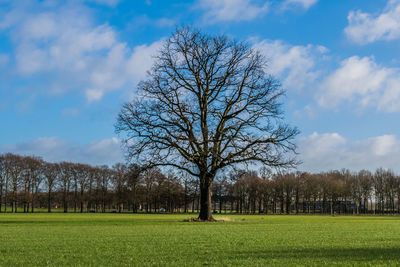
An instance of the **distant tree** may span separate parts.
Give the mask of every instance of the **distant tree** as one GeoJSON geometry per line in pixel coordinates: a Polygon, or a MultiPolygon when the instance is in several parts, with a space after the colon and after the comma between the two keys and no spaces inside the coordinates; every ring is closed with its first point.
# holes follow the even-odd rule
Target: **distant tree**
{"type": "Polygon", "coordinates": [[[48,211],[50,214],[51,210],[51,203],[53,190],[55,186],[60,170],[60,168],[59,164],[51,163],[46,163],[44,166],[44,172],[45,182],[47,189],[47,201],[48,211]]]}
{"type": "Polygon", "coordinates": [[[74,174],[73,171],[73,164],[68,162],[63,162],[58,165],[59,173],[59,177],[57,181],[59,184],[59,189],[61,190],[62,194],[62,201],[64,213],[68,213],[68,206],[69,194],[71,186],[71,181],[74,174]]]}
{"type": "Polygon", "coordinates": [[[358,178],[362,192],[363,206],[363,213],[367,213],[368,209],[368,200],[370,199],[372,191],[373,191],[373,176],[371,172],[366,170],[361,170],[358,174],[358,178]]]}
{"type": "Polygon", "coordinates": [[[375,207],[374,212],[377,213],[384,213],[385,197],[385,178],[389,175],[388,171],[382,168],[378,168],[380,169],[377,169],[373,177],[374,190],[375,200],[375,207]]]}
{"type": "Polygon", "coordinates": [[[198,178],[200,182],[200,209],[199,220],[212,220],[212,184],[218,171],[228,166],[243,163],[260,162],[269,166],[283,167],[292,166],[296,163],[294,159],[286,156],[286,152],[292,152],[296,149],[292,141],[299,131],[283,123],[280,99],[284,93],[279,83],[266,73],[266,60],[259,52],[242,42],[235,42],[224,36],[210,36],[190,28],[183,28],[177,30],[164,44],[155,59],[155,63],[149,74],[149,79],[140,83],[137,99],[124,105],[119,115],[116,125],[116,131],[124,135],[128,150],[131,158],[147,166],[169,165],[181,169],[198,178]]]}
{"type": "Polygon", "coordinates": [[[271,169],[268,168],[264,166],[262,167],[261,167],[259,172],[262,180],[261,184],[263,208],[264,213],[267,214],[268,212],[268,207],[272,193],[272,182],[271,184],[272,173],[271,169]]]}
{"type": "Polygon", "coordinates": [[[225,173],[221,173],[221,174],[217,176],[215,180],[216,182],[214,188],[215,186],[215,190],[216,194],[215,193],[216,198],[215,198],[218,203],[218,207],[220,215],[222,213],[222,209],[225,201],[227,197],[226,195],[227,195],[228,186],[227,182],[229,178],[225,173]]]}
{"type": "Polygon", "coordinates": [[[2,211],[2,206],[3,194],[6,178],[6,159],[4,155],[0,155],[0,214],[2,211]]]}
{"type": "Polygon", "coordinates": [[[127,180],[127,176],[128,170],[126,165],[121,163],[115,163],[112,168],[114,172],[114,174],[112,177],[112,183],[113,183],[116,196],[117,208],[119,213],[121,213],[123,208],[124,196],[124,195],[126,188],[127,180]]]}
{"type": "MultiPolygon", "coordinates": [[[[43,168],[44,162],[41,158],[35,157],[31,156],[33,157],[25,157],[24,162],[25,162],[26,170],[26,178],[28,182],[27,185],[28,185],[27,189],[28,197],[30,198],[26,199],[31,202],[31,211],[33,214],[34,210],[34,203],[37,198],[43,178],[43,168]]],[[[28,208],[29,210],[29,206],[28,204],[28,208]]]]}
{"type": "Polygon", "coordinates": [[[112,170],[107,167],[109,166],[105,165],[103,165],[97,168],[97,187],[99,195],[99,198],[101,206],[101,212],[105,213],[106,211],[106,203],[107,205],[109,195],[108,194],[108,188],[110,187],[110,183],[112,179],[112,170]]]}
{"type": "Polygon", "coordinates": [[[10,180],[11,195],[12,207],[12,213],[17,212],[17,210],[18,204],[17,206],[18,198],[18,190],[20,186],[23,182],[24,166],[24,164],[23,157],[19,156],[20,155],[9,154],[8,157],[9,161],[8,172],[9,170],[10,180]]]}
{"type": "Polygon", "coordinates": [[[84,209],[85,197],[85,192],[87,189],[88,185],[90,181],[90,172],[91,168],[89,165],[83,164],[78,164],[74,167],[76,168],[77,182],[79,186],[79,197],[80,209],[80,213],[83,213],[84,209]]]}
{"type": "Polygon", "coordinates": [[[141,174],[142,170],[139,165],[135,164],[132,164],[128,166],[127,175],[127,184],[131,191],[132,201],[132,206],[133,206],[132,210],[135,214],[138,210],[138,188],[141,183],[142,179],[142,175],[141,174]]]}
{"type": "Polygon", "coordinates": [[[395,211],[395,203],[396,191],[398,184],[397,178],[391,170],[388,170],[384,184],[384,191],[386,202],[386,210],[393,214],[395,211]]]}
{"type": "Polygon", "coordinates": [[[146,213],[151,212],[151,206],[153,198],[153,191],[157,173],[158,171],[160,171],[155,168],[151,168],[153,169],[148,169],[143,172],[143,181],[145,188],[145,195],[146,193],[145,203],[146,203],[145,207],[146,213]]]}
{"type": "Polygon", "coordinates": [[[273,184],[274,192],[273,199],[274,209],[274,213],[278,212],[277,211],[278,205],[279,203],[280,213],[282,214],[284,213],[285,201],[285,183],[284,178],[282,174],[278,174],[273,176],[273,184]]]}
{"type": "Polygon", "coordinates": [[[95,183],[96,172],[96,168],[92,167],[91,166],[88,172],[87,197],[87,211],[90,212],[92,211],[94,199],[95,183]]]}
{"type": "Polygon", "coordinates": [[[291,206],[293,198],[293,196],[295,192],[296,181],[296,177],[295,174],[291,173],[287,173],[289,174],[285,174],[281,176],[283,188],[285,199],[285,210],[287,214],[291,213],[291,206]]]}
{"type": "Polygon", "coordinates": [[[10,171],[12,163],[12,154],[8,153],[4,155],[2,161],[2,173],[4,181],[4,211],[7,212],[7,208],[8,200],[9,189],[10,185],[9,186],[10,178],[10,171]]]}
{"type": "Polygon", "coordinates": [[[156,173],[153,185],[153,197],[153,204],[154,212],[159,212],[161,207],[162,208],[166,208],[163,205],[163,201],[165,198],[165,189],[167,181],[166,176],[160,171],[156,173]]]}

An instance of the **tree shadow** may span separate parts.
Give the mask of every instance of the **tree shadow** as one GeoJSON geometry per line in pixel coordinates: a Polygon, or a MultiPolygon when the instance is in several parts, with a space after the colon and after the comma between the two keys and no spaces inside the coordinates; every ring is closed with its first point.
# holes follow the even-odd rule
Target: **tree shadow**
{"type": "Polygon", "coordinates": [[[342,261],[345,262],[350,260],[353,261],[365,262],[376,261],[400,261],[400,247],[384,248],[380,247],[358,248],[328,248],[304,248],[298,249],[298,248],[278,250],[267,250],[237,251],[233,254],[236,259],[246,258],[250,257],[254,259],[269,260],[280,259],[284,258],[288,260],[301,260],[306,259],[318,261],[319,260],[326,260],[338,262],[342,261]]]}

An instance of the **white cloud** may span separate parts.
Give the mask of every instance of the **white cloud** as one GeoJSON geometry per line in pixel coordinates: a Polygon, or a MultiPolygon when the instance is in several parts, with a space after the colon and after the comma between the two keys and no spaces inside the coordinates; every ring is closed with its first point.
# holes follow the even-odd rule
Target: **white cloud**
{"type": "Polygon", "coordinates": [[[130,57],[126,62],[127,66],[126,69],[129,75],[142,79],[146,76],[146,72],[150,69],[153,63],[152,56],[156,55],[161,46],[162,41],[154,43],[150,45],[143,45],[135,47],[130,57]]]}
{"type": "Polygon", "coordinates": [[[352,41],[359,44],[365,44],[381,40],[392,40],[400,38],[400,0],[390,0],[382,13],[376,15],[363,12],[359,10],[349,12],[348,19],[349,24],[344,31],[348,38],[352,41]]]}
{"type": "Polygon", "coordinates": [[[400,157],[400,141],[395,135],[384,135],[357,141],[350,142],[337,133],[328,133],[322,134],[314,133],[309,136],[302,137],[298,142],[300,156],[299,157],[303,162],[299,169],[310,171],[326,171],[336,169],[347,168],[353,170],[367,169],[372,171],[380,167],[390,168],[396,171],[400,171],[398,160],[400,157]]]}
{"type": "Polygon", "coordinates": [[[284,9],[286,9],[292,6],[300,6],[305,9],[309,9],[312,6],[318,2],[318,0],[285,0],[282,5],[284,9]]]}
{"type": "Polygon", "coordinates": [[[124,160],[121,150],[121,141],[117,138],[114,137],[92,142],[88,144],[82,144],[71,142],[55,137],[42,137],[27,142],[12,144],[0,145],[0,153],[4,153],[9,152],[24,155],[33,155],[43,157],[44,160],[52,162],[69,161],[97,165],[106,164],[111,165],[117,162],[120,162],[124,160]]]}
{"type": "Polygon", "coordinates": [[[278,40],[273,41],[269,40],[264,40],[254,44],[254,48],[259,50],[267,57],[268,63],[268,67],[267,72],[282,80],[284,87],[299,89],[309,86],[315,82],[319,74],[315,67],[320,58],[327,52],[326,48],[322,46],[306,45],[308,46],[293,46],[278,40]]]}
{"type": "Polygon", "coordinates": [[[249,21],[254,19],[268,12],[269,7],[270,3],[267,1],[241,0],[221,0],[217,1],[211,0],[199,0],[199,8],[206,10],[204,17],[204,21],[207,23],[213,23],[223,21],[249,21]]]}
{"type": "Polygon", "coordinates": [[[391,112],[400,111],[400,69],[388,68],[378,65],[375,61],[373,57],[361,57],[353,56],[342,61],[340,67],[322,81],[320,94],[318,97],[318,101],[321,106],[328,108],[334,108],[344,101],[351,102],[355,101],[360,107],[373,106],[380,110],[391,112]]]}
{"type": "MultiPolygon", "coordinates": [[[[266,57],[268,61],[267,72],[279,79],[285,89],[292,90],[300,89],[303,93],[315,98],[319,106],[330,109],[334,109],[344,103],[352,104],[355,110],[359,111],[368,107],[374,108],[380,111],[389,112],[396,112],[400,111],[400,68],[386,67],[375,62],[375,57],[361,57],[355,56],[344,59],[337,68],[330,69],[328,65],[332,63],[331,58],[328,53],[328,49],[322,46],[313,45],[299,46],[294,46],[279,40],[263,40],[261,41],[253,40],[253,47],[261,51],[266,57]]],[[[298,117],[306,116],[311,117],[316,113],[315,109],[309,104],[302,110],[296,110],[294,115],[298,117]]]]}
{"type": "Polygon", "coordinates": [[[92,102],[101,100],[104,94],[104,91],[98,88],[94,89],[87,89],[85,92],[86,97],[89,103],[92,102]]]}
{"type": "Polygon", "coordinates": [[[127,87],[132,88],[139,80],[144,78],[147,70],[152,64],[152,56],[156,51],[161,42],[130,48],[126,43],[119,41],[117,31],[107,24],[97,25],[93,22],[90,11],[84,7],[78,5],[66,7],[60,6],[49,11],[44,7],[34,11],[25,11],[11,10],[0,23],[4,29],[11,29],[13,40],[16,46],[16,52],[15,56],[17,71],[22,75],[28,77],[35,77],[35,75],[46,74],[46,81],[51,91],[59,93],[69,90],[79,90],[84,92],[87,97],[88,101],[100,100],[106,92],[127,87]]]}

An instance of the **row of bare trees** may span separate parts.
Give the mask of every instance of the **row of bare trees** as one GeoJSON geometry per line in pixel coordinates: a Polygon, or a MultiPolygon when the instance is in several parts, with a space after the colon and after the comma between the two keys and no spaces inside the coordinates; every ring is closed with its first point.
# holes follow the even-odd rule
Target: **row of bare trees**
{"type": "Polygon", "coordinates": [[[225,178],[217,180],[214,186],[214,211],[229,208],[231,212],[248,213],[269,213],[322,214],[400,214],[400,177],[396,176],[392,171],[380,168],[374,173],[364,170],[357,172],[351,172],[346,169],[321,173],[312,174],[305,172],[279,173],[275,174],[264,171],[259,175],[255,172],[247,172],[235,173],[235,177],[229,179],[225,178]]]}
{"type": "MultiPolygon", "coordinates": [[[[105,166],[94,167],[84,164],[66,162],[56,163],[46,162],[40,158],[10,154],[0,155],[0,212],[33,212],[38,208],[43,211],[59,210],[66,212],[198,212],[200,208],[200,187],[198,179],[183,173],[178,174],[170,171],[164,174],[161,170],[156,168],[143,170],[138,166],[118,163],[111,167],[105,166]]],[[[280,214],[284,213],[307,214],[396,214],[400,213],[400,178],[389,170],[379,169],[374,173],[363,170],[356,173],[345,170],[313,174],[305,172],[273,173],[264,168],[258,173],[254,171],[235,171],[219,175],[213,184],[212,205],[214,213],[280,214]]]]}
{"type": "Polygon", "coordinates": [[[130,210],[136,212],[140,210],[149,212],[163,210],[171,212],[179,210],[184,199],[184,188],[176,176],[171,173],[167,175],[162,174],[160,170],[156,168],[144,170],[135,165],[126,166],[125,164],[118,163],[111,167],[105,166],[98,166],[94,167],[89,165],[69,162],[53,163],[46,162],[39,157],[21,156],[8,153],[0,156],[0,212],[16,212],[20,209],[24,212],[34,212],[35,208],[46,209],[49,213],[54,209],[60,209],[65,212],[71,211],[76,212],[98,212],[130,210]]]}

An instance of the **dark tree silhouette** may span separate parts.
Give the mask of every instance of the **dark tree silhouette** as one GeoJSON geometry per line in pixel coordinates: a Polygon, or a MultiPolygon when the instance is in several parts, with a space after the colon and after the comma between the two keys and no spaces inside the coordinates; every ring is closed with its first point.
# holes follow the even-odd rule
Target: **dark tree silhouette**
{"type": "Polygon", "coordinates": [[[31,211],[33,214],[34,210],[34,203],[37,198],[39,191],[40,185],[42,181],[43,177],[42,176],[42,170],[44,162],[41,158],[35,157],[29,156],[31,157],[25,157],[24,159],[24,163],[26,166],[26,170],[25,179],[28,183],[26,189],[27,197],[25,200],[27,207],[26,212],[29,212],[29,201],[31,204],[31,211]]]}
{"type": "Polygon", "coordinates": [[[295,161],[285,153],[295,151],[295,146],[291,141],[298,134],[298,130],[283,123],[280,99],[284,92],[279,83],[266,73],[266,60],[260,53],[245,43],[231,40],[225,36],[211,36],[190,28],[183,28],[177,30],[164,44],[155,59],[155,63],[146,80],[138,84],[138,96],[134,101],[124,104],[116,122],[116,131],[124,136],[131,158],[146,166],[170,165],[185,171],[200,179],[200,220],[212,220],[211,207],[212,182],[218,171],[225,167],[240,163],[259,162],[271,166],[285,167],[294,165],[295,161]]]}
{"type": "Polygon", "coordinates": [[[6,165],[6,158],[4,155],[0,155],[0,213],[2,212],[2,208],[3,190],[4,185],[5,187],[6,181],[6,170],[7,172],[6,165]]]}
{"type": "Polygon", "coordinates": [[[50,163],[46,163],[44,167],[44,171],[45,182],[47,189],[47,203],[48,211],[50,214],[51,210],[51,207],[52,193],[60,171],[60,167],[58,164],[50,163]]]}
{"type": "Polygon", "coordinates": [[[137,199],[138,201],[137,195],[137,191],[142,179],[141,175],[141,169],[138,165],[134,164],[132,164],[127,167],[127,184],[130,189],[132,193],[132,211],[136,214],[138,210],[137,199]]]}
{"type": "Polygon", "coordinates": [[[59,187],[63,193],[62,194],[62,201],[64,210],[64,214],[68,212],[68,197],[71,185],[71,181],[73,174],[72,168],[73,164],[68,162],[63,162],[59,164],[59,178],[58,176],[59,187]]]}

